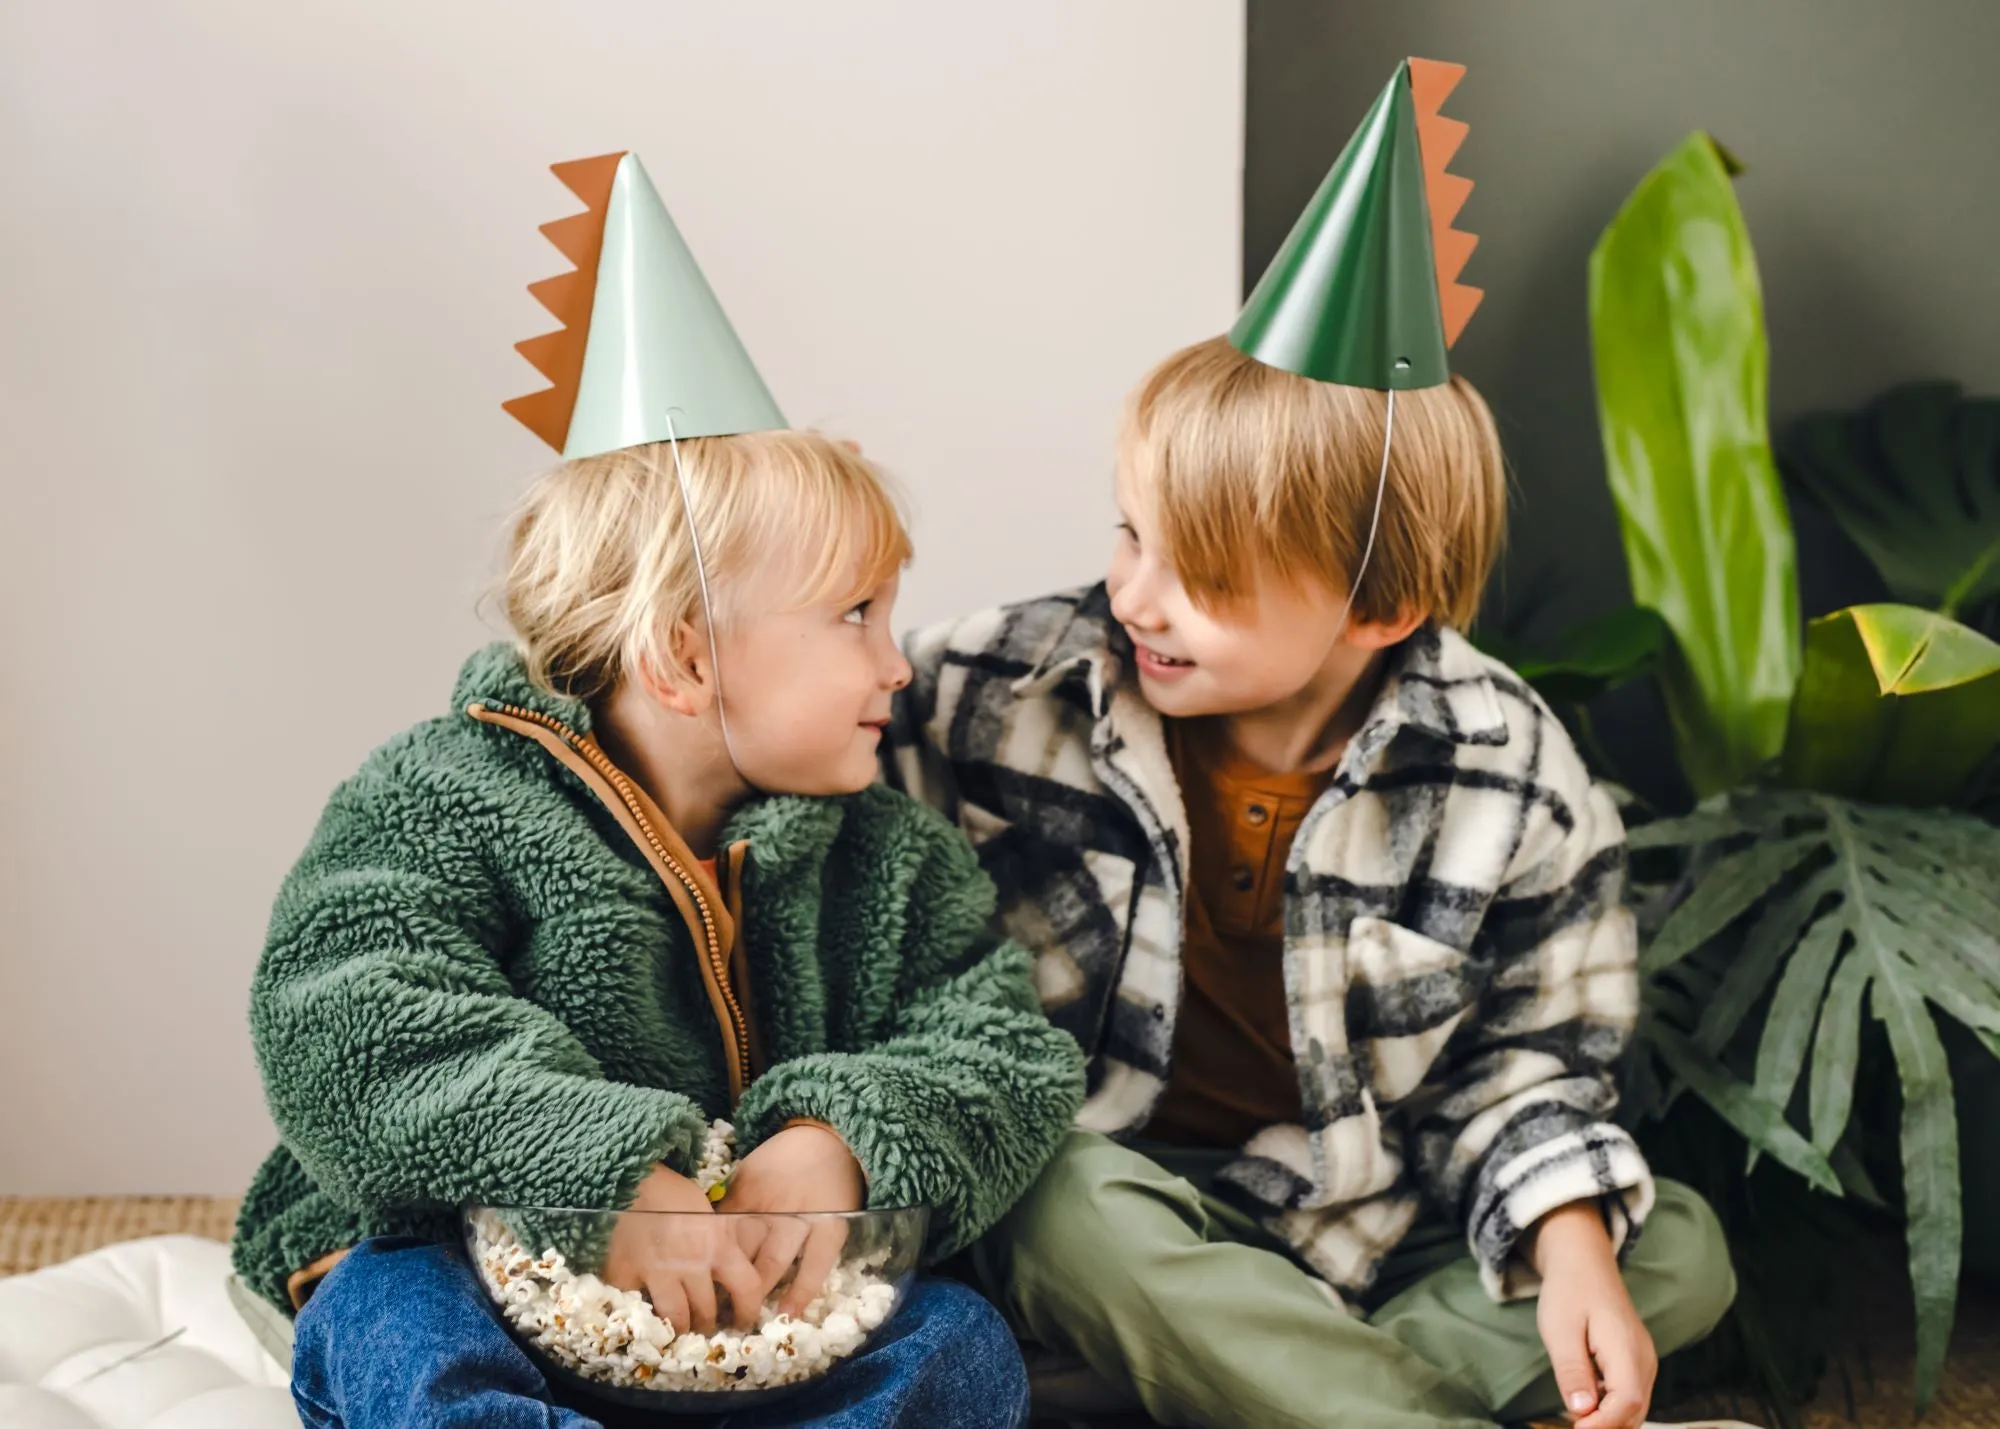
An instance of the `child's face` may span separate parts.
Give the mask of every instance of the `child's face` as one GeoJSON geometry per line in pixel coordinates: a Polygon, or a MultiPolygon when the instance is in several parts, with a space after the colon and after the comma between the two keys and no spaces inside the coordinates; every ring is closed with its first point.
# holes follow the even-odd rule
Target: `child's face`
{"type": "Polygon", "coordinates": [[[857,602],[831,600],[734,621],[719,640],[726,716],[740,773],[755,787],[773,793],[832,795],[857,792],[876,779],[877,749],[890,716],[892,695],[910,681],[911,669],[890,633],[891,614],[899,583],[894,576],[857,602]]]}
{"type": "Polygon", "coordinates": [[[1195,603],[1163,556],[1150,501],[1121,480],[1120,507],[1123,518],[1107,577],[1112,611],[1133,641],[1142,694],[1157,711],[1171,717],[1238,715],[1276,709],[1322,689],[1350,687],[1364,673],[1374,652],[1410,633],[1416,622],[1386,626],[1345,618],[1346,592],[1316,585],[1301,587],[1259,576],[1249,594],[1227,606],[1205,609],[1195,603]]]}

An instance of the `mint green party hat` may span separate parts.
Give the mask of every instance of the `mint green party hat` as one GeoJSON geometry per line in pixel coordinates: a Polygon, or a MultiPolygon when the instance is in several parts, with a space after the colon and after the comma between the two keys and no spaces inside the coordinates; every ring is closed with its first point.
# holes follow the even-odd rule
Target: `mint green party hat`
{"type": "Polygon", "coordinates": [[[686,439],[786,428],[787,424],[635,153],[621,152],[552,166],[552,171],[586,206],[586,212],[544,225],[541,231],[577,268],[528,288],[562,325],[559,330],[517,344],[517,350],[554,385],[501,405],[568,460],[674,437],[686,439]]]}

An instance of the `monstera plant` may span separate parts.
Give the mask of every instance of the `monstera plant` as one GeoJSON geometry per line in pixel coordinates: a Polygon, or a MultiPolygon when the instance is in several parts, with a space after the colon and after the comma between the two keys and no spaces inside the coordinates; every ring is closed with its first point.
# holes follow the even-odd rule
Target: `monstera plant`
{"type": "Polygon", "coordinates": [[[1901,1217],[1917,1310],[1919,1407],[1936,1393],[1961,1273],[1962,1224],[1958,1116],[1940,1014],[2000,1057],[2000,829],[1971,811],[1992,785],[2000,728],[2000,645],[1959,618],[2000,596],[2000,401],[1968,399],[1943,383],[1897,389],[1862,414],[1805,421],[1784,449],[1787,474],[1830,512],[1878,569],[1895,601],[1847,608],[1801,628],[1792,522],[1765,412],[1767,350],[1757,267],[1732,186],[1738,163],[1708,135],[1692,135],[1643,180],[1603,234],[1590,259],[1590,309],[1602,439],[1636,610],[1605,617],[1524,673],[1554,700],[1570,702],[1643,671],[1657,681],[1695,809],[1632,828],[1636,895],[1644,934],[1641,1034],[1627,1102],[1642,1126],[1692,1095],[1747,1141],[1749,1163],[1771,1157],[1822,1193],[1879,1204],[1901,1217]]]}

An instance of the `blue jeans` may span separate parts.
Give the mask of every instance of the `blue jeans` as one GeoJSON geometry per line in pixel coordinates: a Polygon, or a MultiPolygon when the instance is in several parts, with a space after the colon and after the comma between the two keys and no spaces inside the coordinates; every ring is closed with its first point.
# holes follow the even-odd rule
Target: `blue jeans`
{"type": "Polygon", "coordinates": [[[953,1281],[919,1278],[899,1312],[862,1353],[835,1368],[824,1379],[777,1403],[711,1417],[628,1410],[552,1387],[502,1326],[459,1248],[406,1238],[378,1238],[354,1247],[320,1284],[298,1317],[291,1388],[303,1421],[314,1429],[602,1429],[608,1426],[679,1423],[725,1429],[883,1429],[1014,1428],[1027,1423],[1028,1385],[1019,1351],[1001,1316],[972,1290],[953,1281]]]}

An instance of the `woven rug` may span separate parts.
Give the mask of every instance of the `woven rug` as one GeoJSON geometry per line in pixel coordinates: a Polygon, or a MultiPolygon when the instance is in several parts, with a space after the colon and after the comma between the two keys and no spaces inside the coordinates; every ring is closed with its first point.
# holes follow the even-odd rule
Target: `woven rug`
{"type": "Polygon", "coordinates": [[[235,1198],[201,1197],[83,1197],[79,1198],[0,1198],[0,1275],[19,1274],[68,1259],[105,1245],[154,1235],[188,1233],[227,1242],[230,1237],[239,1203],[235,1198]]]}

